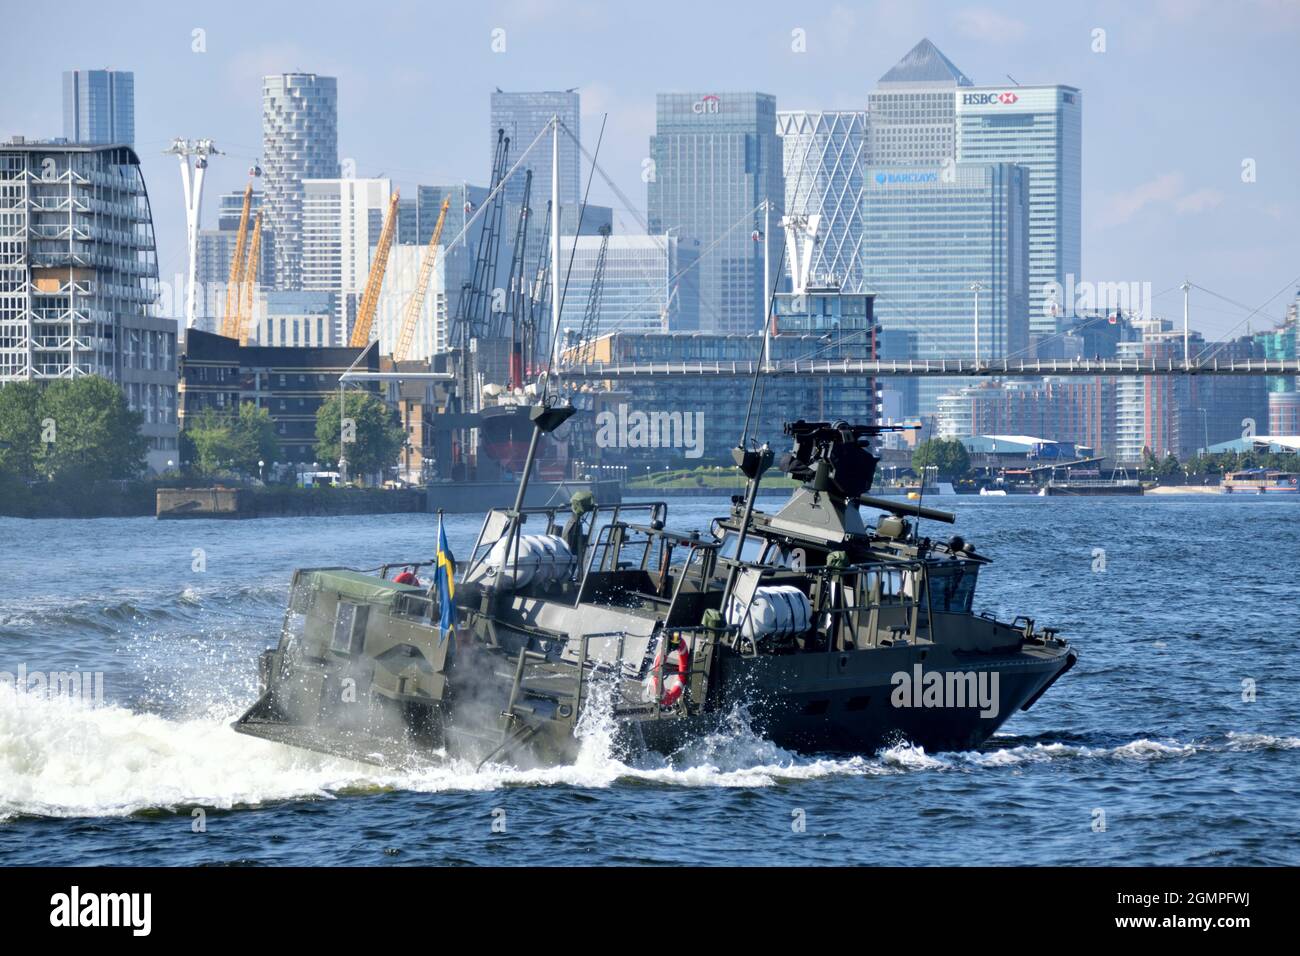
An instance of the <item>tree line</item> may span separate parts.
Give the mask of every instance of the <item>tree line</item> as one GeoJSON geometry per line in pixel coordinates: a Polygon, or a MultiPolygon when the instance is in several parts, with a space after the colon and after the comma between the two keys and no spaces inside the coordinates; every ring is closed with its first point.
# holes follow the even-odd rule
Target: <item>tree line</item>
{"type": "MultiPolygon", "coordinates": [[[[259,462],[269,465],[284,458],[275,424],[266,408],[260,408],[250,402],[243,402],[237,409],[228,411],[206,408],[187,424],[182,436],[182,456],[195,473],[207,477],[215,477],[233,472],[259,476],[263,469],[259,462]]],[[[394,411],[373,393],[358,391],[344,392],[344,422],[340,423],[340,400],[334,394],[323,402],[316,415],[314,452],[319,462],[338,463],[342,436],[350,475],[380,474],[397,462],[405,440],[405,433],[394,411]]]]}
{"type": "Polygon", "coordinates": [[[99,480],[123,480],[137,477],[144,469],[149,440],[139,432],[144,416],[130,409],[123,392],[115,384],[97,375],[47,382],[12,382],[0,387],[0,473],[20,481],[99,480]]]}
{"type": "MultiPolygon", "coordinates": [[[[140,431],[144,416],[130,409],[123,390],[105,377],[91,375],[47,382],[14,382],[0,386],[0,477],[23,483],[138,479],[145,472],[148,440],[140,431]]],[[[266,409],[245,401],[231,410],[205,408],[188,422],[180,437],[179,462],[184,469],[205,478],[236,474],[260,476],[264,465],[285,461],[275,423],[266,409]]],[[[339,397],[331,395],[316,413],[314,452],[321,462],[338,462],[341,434],[351,475],[381,474],[398,461],[406,436],[395,412],[372,392],[350,391],[344,394],[341,429],[339,397]]]]}

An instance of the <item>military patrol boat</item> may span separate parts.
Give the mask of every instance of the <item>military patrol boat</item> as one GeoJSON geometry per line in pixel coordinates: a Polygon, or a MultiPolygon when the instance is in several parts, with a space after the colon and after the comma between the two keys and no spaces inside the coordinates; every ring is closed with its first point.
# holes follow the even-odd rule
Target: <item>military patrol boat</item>
{"type": "Polygon", "coordinates": [[[238,731],[289,744],[386,764],[425,754],[520,764],[566,762],[578,752],[580,722],[594,714],[612,721],[622,746],[668,753],[722,726],[741,707],[754,730],[783,747],[803,752],[872,752],[902,739],[932,750],[978,748],[1018,709],[1028,709],[1076,661],[1076,652],[1056,632],[1022,616],[1009,623],[972,610],[977,577],[991,559],[958,536],[938,541],[920,535],[920,522],[954,523],[952,513],[868,495],[878,459],[870,446],[882,426],[797,421],[784,426],[793,447],[776,462],[769,446],[738,448],[732,453],[748,484],[707,532],[670,532],[664,502],[598,507],[589,496],[576,495],[568,508],[522,508],[523,494],[539,442],[573,412],[558,401],[531,410],[535,427],[515,507],[490,511],[454,583],[455,627],[444,637],[438,588],[389,581],[388,572],[403,567],[423,573],[434,561],[401,561],[367,572],[338,568],[296,571],[281,640],[261,657],[262,696],[235,724],[238,731]],[[755,508],[760,482],[772,464],[801,483],[784,506],[770,515],[755,508]]]}

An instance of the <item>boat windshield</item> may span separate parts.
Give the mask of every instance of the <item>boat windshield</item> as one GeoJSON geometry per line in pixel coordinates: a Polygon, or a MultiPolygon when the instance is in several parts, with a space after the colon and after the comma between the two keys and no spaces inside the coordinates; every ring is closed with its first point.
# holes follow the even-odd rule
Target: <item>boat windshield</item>
{"type": "MultiPolygon", "coordinates": [[[[762,554],[766,540],[750,533],[746,538],[742,549],[741,560],[750,563],[757,562],[762,554]]],[[[738,532],[729,530],[724,534],[720,550],[721,556],[727,558],[735,558],[739,536],[738,532]]]]}
{"type": "Polygon", "coordinates": [[[977,576],[977,567],[972,563],[962,562],[950,569],[945,569],[940,573],[932,573],[931,582],[931,599],[933,608],[936,612],[971,613],[977,576]]]}

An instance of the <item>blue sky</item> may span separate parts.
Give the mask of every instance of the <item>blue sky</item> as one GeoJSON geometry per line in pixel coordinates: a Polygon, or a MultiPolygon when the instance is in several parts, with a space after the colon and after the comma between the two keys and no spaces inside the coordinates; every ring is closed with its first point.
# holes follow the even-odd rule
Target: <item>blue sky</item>
{"type": "MultiPolygon", "coordinates": [[[[160,154],[174,136],[209,137],[230,154],[211,163],[205,222],[214,226],[217,193],[241,187],[260,148],[260,78],[263,73],[302,70],[336,75],[340,86],[340,155],[355,159],[358,175],[388,174],[402,187],[457,179],[484,182],[489,161],[488,96],[491,89],[581,88],[584,140],[591,149],[603,112],[610,114],[601,162],[628,196],[644,207],[641,166],[653,128],[655,92],[695,89],[756,89],[777,95],[779,108],[862,108],[875,80],[925,35],[978,84],[1061,82],[1084,91],[1083,279],[1152,283],[1157,314],[1181,317],[1181,293],[1170,291],[1183,277],[1251,308],[1273,300],[1251,323],[1256,329],[1281,315],[1300,282],[1300,0],[1059,3],[978,3],[899,0],[848,3],[696,2],[595,3],[584,0],[512,0],[502,3],[337,3],[106,4],[67,0],[10,9],[0,50],[6,66],[0,99],[0,137],[61,135],[60,71],[75,67],[132,69],[136,77],[137,141],[154,205],[163,277],[184,268],[182,190],[174,158],[160,154]],[[492,30],[505,29],[506,52],[492,52],[492,30]],[[806,53],[791,50],[795,29],[806,31],[806,53]],[[192,52],[192,32],[205,30],[206,52],[192,52]],[[1242,161],[1254,160],[1256,181],[1242,182],[1242,161]],[[1105,52],[1093,52],[1097,29],[1105,30],[1105,52]]],[[[1192,326],[1215,336],[1239,326],[1249,310],[1194,292],[1192,326]]],[[[635,218],[622,212],[620,229],[635,230],[635,218]]],[[[598,181],[592,199],[613,203],[598,181]]]]}

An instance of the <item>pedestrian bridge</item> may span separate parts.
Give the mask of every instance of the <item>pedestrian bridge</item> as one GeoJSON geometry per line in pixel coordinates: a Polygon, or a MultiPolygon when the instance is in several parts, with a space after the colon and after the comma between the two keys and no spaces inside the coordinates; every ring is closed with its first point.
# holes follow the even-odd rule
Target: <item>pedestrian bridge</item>
{"type": "MultiPolygon", "coordinates": [[[[1233,360],[1213,358],[1185,363],[1180,359],[1119,358],[1115,359],[1031,360],[918,359],[902,360],[782,360],[763,365],[765,376],[989,377],[1031,377],[1054,376],[1094,377],[1169,375],[1257,375],[1292,376],[1300,374],[1300,359],[1263,359],[1233,360]]],[[[688,361],[617,364],[602,363],[560,366],[560,374],[568,380],[619,380],[639,378],[752,377],[760,364],[756,361],[688,361]]]]}

